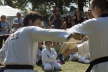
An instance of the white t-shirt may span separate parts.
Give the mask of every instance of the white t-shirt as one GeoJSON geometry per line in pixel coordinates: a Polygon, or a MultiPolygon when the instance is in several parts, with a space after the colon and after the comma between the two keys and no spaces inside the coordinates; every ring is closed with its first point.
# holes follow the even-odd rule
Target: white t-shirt
{"type": "Polygon", "coordinates": [[[94,18],[86,21],[80,24],[76,25],[69,29],[68,28],[68,32],[75,33],[79,33],[88,35],[89,39],[89,43],[91,58],[92,60],[98,58],[106,56],[108,56],[108,17],[101,17],[99,18],[94,18]]]}
{"type": "Polygon", "coordinates": [[[36,59],[36,53],[38,46],[38,41],[53,41],[62,42],[67,40],[65,39],[69,36],[69,32],[68,34],[65,30],[49,29],[43,29],[39,27],[31,26],[27,26],[29,27],[25,27],[21,28],[14,33],[10,35],[10,37],[8,38],[0,51],[0,58],[4,63],[5,64],[22,64],[31,65],[35,65],[36,59]]]}

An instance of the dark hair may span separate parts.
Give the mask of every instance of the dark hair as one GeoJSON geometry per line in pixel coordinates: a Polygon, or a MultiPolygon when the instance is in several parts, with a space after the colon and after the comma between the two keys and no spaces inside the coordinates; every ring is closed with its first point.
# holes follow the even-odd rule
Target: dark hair
{"type": "Polygon", "coordinates": [[[1,18],[6,18],[6,16],[4,15],[2,15],[1,18]]]}
{"type": "Polygon", "coordinates": [[[52,41],[45,41],[45,44],[50,43],[52,43],[52,41]]]}
{"type": "Polygon", "coordinates": [[[108,0],[93,0],[91,6],[92,9],[96,7],[101,9],[101,11],[108,11],[108,0]]]}
{"type": "Polygon", "coordinates": [[[38,19],[43,20],[41,15],[36,13],[28,13],[30,14],[26,15],[23,21],[24,26],[29,26],[30,24],[30,22],[29,22],[31,19],[32,23],[36,20],[38,19]]]}

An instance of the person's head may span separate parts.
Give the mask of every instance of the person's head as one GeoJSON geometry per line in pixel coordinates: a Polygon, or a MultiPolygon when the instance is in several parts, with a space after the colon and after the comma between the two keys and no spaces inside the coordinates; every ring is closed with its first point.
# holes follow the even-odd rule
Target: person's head
{"type": "Polygon", "coordinates": [[[1,21],[6,21],[6,19],[7,19],[5,15],[2,15],[1,17],[1,21]]]}
{"type": "Polygon", "coordinates": [[[29,15],[26,15],[23,21],[24,26],[40,26],[38,27],[42,26],[42,16],[41,15],[34,12],[31,13],[27,14],[29,15]]]}
{"type": "Polygon", "coordinates": [[[21,17],[21,13],[18,12],[16,15],[19,19],[21,17]]]}
{"type": "Polygon", "coordinates": [[[52,48],[52,42],[50,41],[46,41],[45,44],[46,47],[48,48],[52,48]]]}
{"type": "Polygon", "coordinates": [[[99,17],[103,14],[108,14],[108,0],[92,0],[91,8],[93,16],[95,17],[99,17]]]}
{"type": "Polygon", "coordinates": [[[43,46],[43,42],[38,42],[38,46],[39,48],[43,46]]]}
{"type": "Polygon", "coordinates": [[[58,7],[54,7],[53,10],[53,15],[57,15],[55,16],[60,15],[60,9],[58,7]]]}

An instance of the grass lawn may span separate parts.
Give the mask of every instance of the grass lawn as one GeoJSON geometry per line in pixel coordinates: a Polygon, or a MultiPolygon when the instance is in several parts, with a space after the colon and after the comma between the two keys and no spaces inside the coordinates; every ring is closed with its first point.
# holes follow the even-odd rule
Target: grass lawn
{"type": "MultiPolygon", "coordinates": [[[[62,66],[62,71],[60,72],[85,72],[86,68],[87,70],[88,65],[87,64],[83,64],[75,62],[67,62],[63,65],[62,66]]],[[[36,68],[37,72],[44,72],[40,67],[36,66],[36,68]]]]}

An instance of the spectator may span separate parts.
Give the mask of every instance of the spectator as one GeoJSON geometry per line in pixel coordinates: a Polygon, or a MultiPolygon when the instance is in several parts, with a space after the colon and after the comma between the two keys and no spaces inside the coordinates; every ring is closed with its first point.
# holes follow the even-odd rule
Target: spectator
{"type": "Polygon", "coordinates": [[[13,27],[14,29],[18,29],[18,28],[23,26],[23,19],[21,13],[18,12],[16,15],[16,17],[13,22],[13,27]]]}
{"type": "Polygon", "coordinates": [[[42,65],[42,55],[41,54],[43,47],[44,49],[43,42],[39,42],[38,45],[38,50],[36,56],[37,59],[36,64],[40,66],[42,65]]]}
{"type": "Polygon", "coordinates": [[[69,60],[76,61],[87,64],[90,63],[90,57],[89,48],[88,41],[85,41],[80,44],[77,44],[76,49],[78,49],[78,51],[74,52],[71,53],[70,56],[69,60]]]}
{"type": "Polygon", "coordinates": [[[80,15],[80,13],[79,9],[76,9],[75,15],[76,17],[76,24],[80,23],[84,21],[84,17],[80,15]]]}
{"type": "Polygon", "coordinates": [[[56,70],[61,70],[61,65],[57,62],[56,57],[57,59],[57,54],[54,48],[52,48],[52,42],[48,41],[45,42],[46,48],[45,47],[42,51],[42,59],[43,67],[46,72],[50,72],[56,70]]]}
{"type": "MultiPolygon", "coordinates": [[[[1,16],[0,27],[0,35],[8,34],[9,32],[9,25],[7,21],[7,17],[4,15],[1,16]]],[[[5,41],[7,37],[8,36],[4,37],[6,36],[1,36],[0,39],[0,49],[2,47],[3,41],[5,41]]]]}
{"type": "Polygon", "coordinates": [[[53,15],[51,16],[49,21],[50,25],[54,25],[54,28],[59,29],[61,28],[62,22],[60,14],[59,8],[55,7],[57,8],[54,8],[53,13],[53,15]]]}
{"type": "Polygon", "coordinates": [[[9,25],[7,21],[7,17],[4,15],[1,16],[0,27],[0,33],[5,34],[9,33],[9,25]]]}
{"type": "Polygon", "coordinates": [[[88,10],[88,19],[92,19],[93,18],[92,11],[90,10],[88,10]]]}
{"type": "Polygon", "coordinates": [[[53,42],[53,49],[54,47],[56,51],[58,54],[61,47],[61,44],[58,42],[53,42]]]}
{"type": "Polygon", "coordinates": [[[66,18],[67,28],[69,28],[73,26],[74,24],[75,26],[75,21],[76,17],[74,16],[67,16],[66,18]]]}
{"type": "Polygon", "coordinates": [[[61,45],[64,43],[54,42],[53,43],[53,49],[54,47],[56,51],[58,56],[57,57],[58,62],[61,64],[65,64],[64,57],[60,52],[61,45]]]}
{"type": "Polygon", "coordinates": [[[61,28],[63,29],[67,29],[67,25],[66,18],[65,16],[62,21],[62,25],[61,28]]]}

